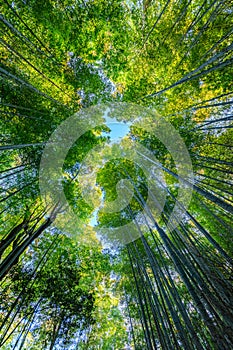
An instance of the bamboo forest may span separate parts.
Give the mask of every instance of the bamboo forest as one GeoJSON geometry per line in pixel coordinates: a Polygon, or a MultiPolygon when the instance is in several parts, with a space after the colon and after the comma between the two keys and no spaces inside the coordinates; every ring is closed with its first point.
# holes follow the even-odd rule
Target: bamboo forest
{"type": "Polygon", "coordinates": [[[147,350],[233,350],[233,197],[232,193],[233,177],[233,8],[230,0],[1,0],[0,127],[1,131],[0,152],[0,349],[5,350],[147,350]]]}

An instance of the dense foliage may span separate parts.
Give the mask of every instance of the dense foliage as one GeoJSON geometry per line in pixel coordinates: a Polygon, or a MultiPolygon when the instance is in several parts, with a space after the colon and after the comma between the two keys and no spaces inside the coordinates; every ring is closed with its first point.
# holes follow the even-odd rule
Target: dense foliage
{"type": "MultiPolygon", "coordinates": [[[[0,348],[5,349],[105,349],[166,349],[228,350],[233,348],[232,227],[233,200],[232,191],[232,140],[233,14],[231,1],[189,0],[182,1],[90,0],[85,1],[63,0],[3,0],[1,19],[1,62],[0,66],[1,100],[0,182],[1,186],[0,211],[1,218],[0,255],[1,304],[0,311],[0,348]],[[117,115],[116,120],[129,124],[129,133],[121,140],[120,147],[142,145],[156,158],[156,162],[148,164],[149,174],[127,157],[120,156],[105,162],[101,162],[116,146],[110,142],[108,125],[102,124],[85,133],[72,145],[64,161],[62,184],[66,198],[75,215],[75,222],[70,223],[60,203],[43,202],[39,187],[39,166],[45,145],[51,135],[61,123],[75,113],[103,103],[111,104],[120,102],[129,103],[146,108],[172,125],[180,135],[191,158],[194,177],[182,179],[171,151],[155,135],[144,129],[134,125],[135,115],[117,115]],[[135,221],[139,237],[124,246],[95,233],[108,228],[112,229],[135,221]],[[96,173],[95,192],[102,195],[101,204],[93,194],[92,203],[85,201],[79,177],[82,164],[93,148],[99,150],[83,170],[87,174],[96,173]],[[98,210],[103,204],[117,201],[117,184],[126,179],[132,188],[132,197],[127,206],[114,214],[98,210]],[[151,196],[154,208],[146,206],[152,182],[167,198],[159,216],[155,208],[159,208],[158,198],[151,196]],[[193,195],[187,209],[179,196],[179,187],[182,182],[193,195]],[[169,219],[176,205],[182,213],[182,220],[175,216],[172,223],[169,219]],[[158,169],[163,175],[163,179],[156,175],[158,169]],[[93,228],[93,214],[97,222],[93,228]]],[[[154,118],[149,113],[147,124],[153,126],[154,118]]]]}

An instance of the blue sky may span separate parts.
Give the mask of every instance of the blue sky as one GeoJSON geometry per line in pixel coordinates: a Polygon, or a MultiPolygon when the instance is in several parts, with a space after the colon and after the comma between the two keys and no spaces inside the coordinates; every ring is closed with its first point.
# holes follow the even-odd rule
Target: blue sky
{"type": "Polygon", "coordinates": [[[110,118],[106,116],[105,118],[106,120],[106,124],[111,130],[111,132],[110,133],[106,133],[106,135],[110,136],[112,142],[118,141],[125,136],[126,136],[130,129],[130,124],[128,123],[120,122],[118,121],[114,118],[110,118]]]}

